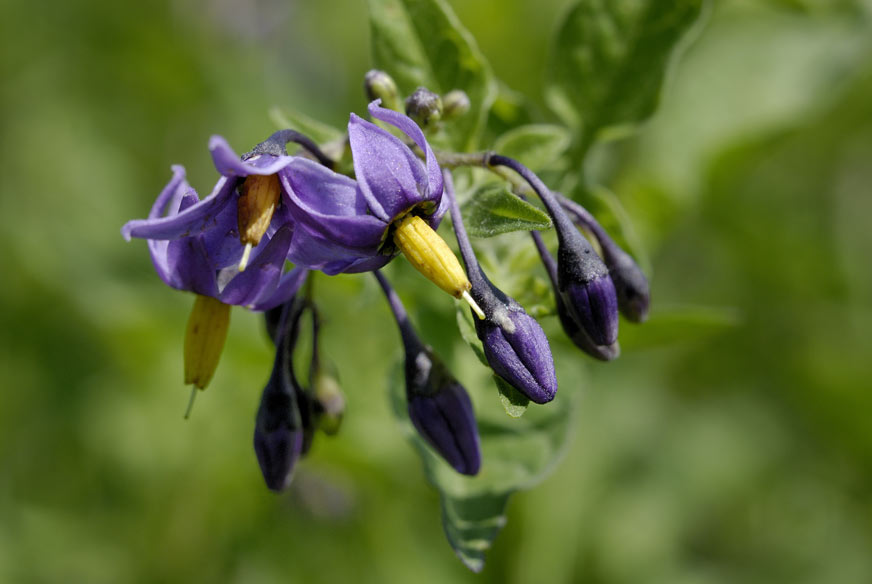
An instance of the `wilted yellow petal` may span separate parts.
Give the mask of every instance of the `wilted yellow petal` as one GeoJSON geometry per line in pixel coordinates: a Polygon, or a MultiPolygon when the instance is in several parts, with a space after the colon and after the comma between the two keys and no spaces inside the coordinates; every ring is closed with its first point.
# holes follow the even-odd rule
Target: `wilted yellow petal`
{"type": "Polygon", "coordinates": [[[186,384],[193,384],[200,389],[204,389],[212,378],[219,361],[227,335],[229,323],[230,306],[208,296],[197,295],[195,302],[188,320],[184,348],[184,375],[186,384]]]}

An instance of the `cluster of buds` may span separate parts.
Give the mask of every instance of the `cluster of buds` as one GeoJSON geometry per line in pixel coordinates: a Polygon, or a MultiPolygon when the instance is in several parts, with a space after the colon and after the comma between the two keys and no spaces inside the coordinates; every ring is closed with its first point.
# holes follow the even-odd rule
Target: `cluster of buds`
{"type": "Polygon", "coordinates": [[[344,401],[336,380],[322,364],[318,348],[321,321],[309,286],[302,294],[303,284],[318,272],[326,274],[373,272],[384,292],[399,329],[405,356],[406,399],[409,418],[423,439],[460,474],[476,475],[482,463],[476,420],[469,394],[428,346],[420,340],[398,296],[379,269],[401,254],[436,286],[469,304],[486,359],[493,372],[535,404],[545,404],[556,397],[557,383],[550,345],[541,326],[514,300],[493,284],[477,261],[458,206],[449,165],[470,164],[493,170],[509,168],[539,197],[552,220],[559,242],[556,261],[537,232],[531,232],[555,291],[556,310],[564,330],[578,347],[601,360],[617,357],[618,310],[635,323],[646,319],[649,287],[640,269],[582,206],[550,190],[521,163],[498,154],[462,155],[434,152],[424,135],[468,111],[470,104],[464,92],[452,91],[440,96],[421,87],[405,100],[405,116],[395,83],[384,72],[372,71],[365,77],[372,123],[351,113],[346,133],[354,172],[336,173],[337,163],[308,138],[290,129],[277,132],[240,158],[220,136],[212,137],[209,148],[220,177],[211,194],[201,200],[185,179],[184,168],[174,165],[172,179],[158,196],[147,218],[126,223],[122,235],[146,239],[155,269],[166,285],[196,294],[185,340],[185,382],[193,385],[192,397],[213,377],[227,333],[230,305],[240,305],[264,313],[277,355],[255,419],[254,446],[267,486],[275,491],[288,487],[297,460],[307,452],[317,428],[334,434],[343,415],[344,401]],[[312,359],[306,388],[294,372],[294,353],[306,313],[312,320],[312,359]],[[450,213],[463,264],[436,231],[445,213],[450,213]],[[300,153],[290,156],[285,149],[290,141],[301,145],[300,153]]]}

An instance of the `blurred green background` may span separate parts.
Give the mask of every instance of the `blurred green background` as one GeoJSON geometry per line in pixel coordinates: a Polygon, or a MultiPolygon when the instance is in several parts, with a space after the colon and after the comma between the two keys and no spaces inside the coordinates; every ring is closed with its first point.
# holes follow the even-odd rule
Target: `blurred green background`
{"type": "MultiPolygon", "coordinates": [[[[582,392],[571,442],[555,472],[536,488],[515,495],[482,575],[473,575],[454,558],[440,527],[438,495],[426,482],[417,457],[390,413],[385,380],[399,341],[370,277],[321,278],[316,285],[327,317],[325,349],[337,364],[348,402],[347,420],[337,438],[319,437],[286,496],[265,489],[251,445],[254,413],[273,358],[258,317],[235,309],[225,354],[215,379],[186,423],[180,347],[191,296],[166,289],[152,271],[144,242],[124,243],[118,231],[125,220],[144,216],[175,162],[186,164],[191,182],[203,194],[216,179],[206,147],[209,134],[223,134],[241,153],[275,129],[267,114],[271,106],[292,107],[341,127],[350,111],[363,112],[362,76],[369,66],[366,12],[363,1],[217,0],[123,2],[36,0],[0,5],[0,514],[0,582],[584,582],[625,583],[792,582],[851,583],[872,581],[872,268],[872,6],[869,1],[719,1],[673,72],[661,110],[638,137],[597,149],[594,172],[622,201],[651,260],[654,310],[649,324],[622,326],[623,357],[610,364],[594,363],[554,337],[562,392],[582,392]]],[[[541,76],[551,34],[565,1],[451,1],[501,79],[541,104],[541,76]]],[[[391,267],[414,317],[443,353],[464,352],[453,328],[453,304],[399,266],[391,267]]]]}

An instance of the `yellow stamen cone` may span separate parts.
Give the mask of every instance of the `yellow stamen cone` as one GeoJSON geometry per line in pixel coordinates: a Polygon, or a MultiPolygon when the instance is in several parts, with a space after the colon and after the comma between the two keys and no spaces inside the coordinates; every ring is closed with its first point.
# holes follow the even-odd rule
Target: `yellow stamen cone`
{"type": "Polygon", "coordinates": [[[197,295],[195,302],[188,320],[184,348],[184,375],[186,384],[192,384],[201,390],[207,386],[217,368],[226,338],[229,324],[230,306],[208,296],[197,295]]]}
{"type": "Polygon", "coordinates": [[[471,284],[457,258],[444,240],[425,222],[419,216],[407,215],[396,223],[393,235],[394,242],[414,267],[437,286],[456,298],[466,300],[480,318],[484,318],[484,314],[469,294],[471,284]]]}
{"type": "MultiPolygon", "coordinates": [[[[256,247],[270,224],[273,214],[280,201],[280,189],[278,175],[263,176],[259,175],[250,175],[244,181],[241,190],[241,194],[237,202],[238,226],[241,243],[245,245],[250,254],[251,247],[256,247]]],[[[239,270],[244,271],[247,257],[240,264],[239,270]]]]}

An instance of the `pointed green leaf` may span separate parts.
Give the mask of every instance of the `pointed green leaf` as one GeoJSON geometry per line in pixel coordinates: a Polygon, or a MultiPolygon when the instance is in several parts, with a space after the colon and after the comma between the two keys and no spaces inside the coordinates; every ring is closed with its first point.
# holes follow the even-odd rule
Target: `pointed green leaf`
{"type": "Polygon", "coordinates": [[[555,112],[592,140],[596,133],[616,135],[644,121],[656,110],[667,71],[676,49],[687,32],[700,16],[707,0],[578,0],[569,11],[558,31],[548,67],[549,83],[546,98],[555,112]]]}
{"type": "Polygon", "coordinates": [[[449,146],[458,150],[467,150],[474,147],[488,110],[496,95],[496,87],[490,67],[471,36],[444,0],[369,0],[372,51],[374,66],[385,71],[394,78],[404,98],[418,87],[423,86],[441,95],[456,88],[465,91],[471,102],[471,110],[459,118],[444,124],[449,146]]]}
{"type": "Polygon", "coordinates": [[[458,556],[469,569],[478,573],[484,566],[485,554],[506,522],[505,511],[509,497],[517,490],[529,488],[541,481],[554,467],[564,451],[568,435],[569,423],[577,395],[571,388],[561,391],[555,400],[542,407],[533,408],[521,419],[508,418],[493,398],[490,388],[467,386],[475,405],[482,452],[482,469],[476,477],[467,477],[457,473],[435,453],[415,431],[408,419],[404,390],[403,368],[401,362],[392,370],[391,399],[394,411],[421,456],[429,482],[440,491],[443,526],[448,540],[458,556]]]}
{"type": "Polygon", "coordinates": [[[546,213],[509,192],[504,185],[491,183],[478,188],[469,199],[462,204],[461,209],[467,230],[472,237],[489,237],[514,231],[542,230],[551,228],[551,221],[546,213]]]}
{"type": "Polygon", "coordinates": [[[493,150],[502,155],[518,160],[535,172],[554,166],[554,164],[566,150],[570,143],[570,132],[563,126],[540,124],[532,124],[518,127],[503,134],[494,143],[493,150]]]}

